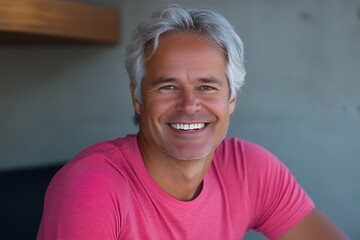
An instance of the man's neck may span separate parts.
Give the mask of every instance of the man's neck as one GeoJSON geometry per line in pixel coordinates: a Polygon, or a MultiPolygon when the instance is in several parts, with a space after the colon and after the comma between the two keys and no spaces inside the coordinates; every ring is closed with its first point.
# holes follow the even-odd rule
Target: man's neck
{"type": "Polygon", "coordinates": [[[157,152],[157,154],[145,150],[141,147],[141,143],[139,143],[140,149],[145,166],[150,175],[157,184],[168,194],[176,199],[183,201],[190,201],[196,198],[201,192],[203,180],[211,163],[213,154],[211,153],[205,158],[193,160],[180,160],[172,158],[165,154],[157,152]]]}
{"type": "Polygon", "coordinates": [[[158,168],[154,167],[148,163],[145,163],[146,168],[152,177],[159,186],[170,195],[175,198],[179,200],[185,201],[189,201],[195,199],[200,193],[202,188],[202,184],[203,180],[208,168],[209,163],[208,163],[203,159],[199,160],[177,160],[166,165],[166,169],[162,169],[160,173],[158,168]]]}

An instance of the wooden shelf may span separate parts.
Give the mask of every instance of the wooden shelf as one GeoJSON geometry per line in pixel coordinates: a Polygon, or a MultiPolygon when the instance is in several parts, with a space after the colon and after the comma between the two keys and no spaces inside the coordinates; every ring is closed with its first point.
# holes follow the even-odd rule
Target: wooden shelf
{"type": "Polygon", "coordinates": [[[69,43],[73,42],[77,43],[81,42],[113,44],[119,42],[119,12],[116,10],[72,1],[62,0],[0,0],[0,43],[69,43]]]}

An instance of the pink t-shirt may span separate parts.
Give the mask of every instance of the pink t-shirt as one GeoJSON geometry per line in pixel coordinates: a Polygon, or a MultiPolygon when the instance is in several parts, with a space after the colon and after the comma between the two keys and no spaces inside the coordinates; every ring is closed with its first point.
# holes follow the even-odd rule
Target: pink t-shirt
{"type": "Polygon", "coordinates": [[[128,135],[126,137],[93,145],[79,154],[59,171],[50,183],[46,195],[43,215],[37,239],[69,239],[84,240],[94,239],[98,240],[117,239],[137,240],[156,239],[208,239],[241,239],[248,230],[253,229],[261,232],[269,238],[274,239],[284,234],[294,226],[314,208],[314,204],[295,180],[286,167],[269,152],[253,143],[237,139],[225,139],[217,149],[211,166],[204,179],[201,193],[195,200],[187,202],[177,200],[168,195],[156,184],[148,173],[143,163],[135,135],[128,135]]]}

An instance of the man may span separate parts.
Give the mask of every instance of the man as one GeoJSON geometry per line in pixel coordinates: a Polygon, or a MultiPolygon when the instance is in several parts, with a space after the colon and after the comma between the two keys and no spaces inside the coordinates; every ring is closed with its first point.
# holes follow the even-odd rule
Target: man
{"type": "Polygon", "coordinates": [[[237,139],[225,139],[231,114],[234,110],[236,102],[236,92],[242,84],[245,75],[242,43],[230,24],[220,15],[208,10],[187,10],[174,5],[156,12],[149,19],[138,26],[127,49],[126,65],[130,78],[133,104],[139,129],[139,134],[97,144],[81,152],[56,175],[49,186],[45,200],[44,213],[37,239],[240,239],[251,229],[258,230],[270,239],[347,239],[345,235],[328,219],[315,208],[311,200],[285,167],[269,152],[253,143],[237,139]]]}

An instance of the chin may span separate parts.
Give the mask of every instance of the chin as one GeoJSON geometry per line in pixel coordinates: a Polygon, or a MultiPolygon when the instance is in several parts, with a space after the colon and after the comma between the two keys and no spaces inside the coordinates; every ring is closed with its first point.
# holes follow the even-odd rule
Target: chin
{"type": "Polygon", "coordinates": [[[211,155],[214,152],[215,148],[210,148],[209,150],[205,151],[196,151],[196,153],[190,154],[188,152],[170,151],[164,151],[165,153],[175,159],[183,161],[199,160],[204,159],[211,155]]]}

